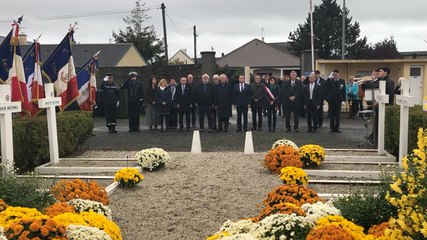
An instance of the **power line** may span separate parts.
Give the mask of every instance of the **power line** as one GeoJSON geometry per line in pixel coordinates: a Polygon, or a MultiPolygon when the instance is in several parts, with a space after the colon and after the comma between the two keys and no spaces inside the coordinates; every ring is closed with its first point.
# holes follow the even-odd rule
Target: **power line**
{"type": "MultiPolygon", "coordinates": [[[[133,11],[133,9],[127,9],[125,10],[114,10],[98,12],[85,13],[75,14],[56,16],[46,17],[42,18],[28,19],[24,19],[24,22],[45,21],[54,20],[68,19],[73,18],[73,19],[77,18],[88,17],[93,17],[109,15],[120,14],[125,13],[129,13],[133,11]]],[[[160,5],[156,5],[154,6],[150,6],[141,8],[145,10],[160,9],[160,5]]],[[[9,23],[13,22],[10,20],[0,20],[0,24],[9,23]]]]}
{"type": "Polygon", "coordinates": [[[177,26],[180,24],[176,23],[166,12],[167,19],[168,18],[172,25],[174,30],[180,35],[184,36],[188,36],[190,32],[192,29],[192,27],[188,28],[183,27],[181,24],[181,26],[177,26]]]}

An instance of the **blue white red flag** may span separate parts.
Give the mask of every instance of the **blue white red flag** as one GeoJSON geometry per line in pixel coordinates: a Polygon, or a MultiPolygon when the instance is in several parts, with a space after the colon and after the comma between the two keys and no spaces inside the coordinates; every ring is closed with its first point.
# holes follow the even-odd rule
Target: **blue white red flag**
{"type": "Polygon", "coordinates": [[[74,31],[71,29],[64,38],[48,59],[43,65],[42,70],[43,74],[48,80],[54,84],[56,95],[62,99],[62,105],[60,106],[61,112],[68,106],[76,100],[79,95],[77,80],[74,62],[71,49],[71,43],[73,36],[74,31]]]}
{"type": "Polygon", "coordinates": [[[96,72],[98,68],[98,63],[97,58],[99,51],[77,72],[77,77],[79,92],[79,96],[77,99],[78,104],[81,110],[86,111],[92,111],[93,107],[96,103],[96,72]]]}
{"type": "Polygon", "coordinates": [[[19,22],[14,22],[12,25],[12,30],[1,46],[1,48],[9,49],[8,53],[10,56],[4,58],[12,62],[3,63],[3,70],[7,70],[6,66],[10,67],[8,70],[8,77],[5,84],[11,84],[11,91],[12,89],[11,98],[12,101],[17,101],[21,102],[22,106],[22,110],[21,115],[30,115],[32,108],[31,104],[29,103],[26,84],[23,63],[20,50],[19,43],[19,22]]]}
{"type": "Polygon", "coordinates": [[[31,103],[32,107],[31,116],[35,116],[42,111],[38,106],[38,99],[44,98],[44,94],[43,87],[41,67],[40,64],[41,63],[40,44],[36,39],[28,52],[24,58],[24,62],[23,60],[25,74],[27,87],[28,98],[31,103]]]}

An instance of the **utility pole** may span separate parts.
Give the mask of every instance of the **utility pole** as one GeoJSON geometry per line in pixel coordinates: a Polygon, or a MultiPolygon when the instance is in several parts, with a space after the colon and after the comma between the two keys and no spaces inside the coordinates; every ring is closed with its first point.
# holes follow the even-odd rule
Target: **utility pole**
{"type": "Polygon", "coordinates": [[[193,28],[194,44],[194,63],[197,64],[197,38],[196,25],[194,25],[193,28]]]}
{"type": "Polygon", "coordinates": [[[313,21],[313,4],[312,0],[310,0],[310,23],[311,47],[311,64],[312,68],[311,71],[315,71],[315,67],[314,52],[314,38],[313,21]]]}
{"type": "Polygon", "coordinates": [[[162,13],[163,25],[164,38],[165,50],[166,65],[168,65],[169,61],[168,55],[168,51],[167,36],[166,26],[165,13],[165,8],[166,8],[164,3],[162,3],[161,6],[162,13]]]}
{"type": "Polygon", "coordinates": [[[346,13],[345,0],[343,0],[343,8],[342,13],[343,11],[342,16],[343,14],[342,23],[342,54],[341,59],[345,59],[345,30],[346,26],[345,22],[346,18],[346,13]]]}

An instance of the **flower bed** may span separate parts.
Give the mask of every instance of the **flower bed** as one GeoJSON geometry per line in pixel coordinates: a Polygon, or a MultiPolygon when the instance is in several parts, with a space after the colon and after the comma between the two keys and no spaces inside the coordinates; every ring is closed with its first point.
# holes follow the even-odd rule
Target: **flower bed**
{"type": "Polygon", "coordinates": [[[138,169],[134,168],[125,168],[120,170],[115,173],[114,181],[115,181],[119,182],[121,187],[127,188],[131,188],[135,186],[141,181],[145,178],[144,177],[141,173],[139,173],[138,169]]]}
{"type": "Polygon", "coordinates": [[[321,200],[320,199],[315,191],[304,186],[294,185],[282,185],[275,188],[267,194],[267,197],[263,201],[263,206],[273,206],[277,204],[285,202],[292,203],[296,205],[300,206],[306,203],[315,203],[321,200]]]}
{"type": "Polygon", "coordinates": [[[279,146],[288,146],[293,148],[298,151],[299,149],[298,147],[293,141],[285,139],[280,139],[276,141],[273,144],[271,149],[277,148],[279,146]]]}
{"type": "Polygon", "coordinates": [[[51,191],[52,193],[58,201],[63,202],[78,198],[90,200],[100,202],[105,205],[108,205],[108,198],[105,189],[100,186],[96,181],[85,182],[79,179],[75,179],[73,180],[63,180],[58,182],[52,187],[51,191]]]}
{"type": "Polygon", "coordinates": [[[272,172],[272,173],[279,174],[281,169],[288,166],[292,166],[301,168],[302,167],[302,163],[299,156],[298,151],[291,147],[283,145],[281,145],[277,147],[270,150],[266,155],[264,161],[264,166],[272,172]]]}
{"type": "Polygon", "coordinates": [[[22,218],[19,220],[15,221],[6,229],[5,234],[7,238],[11,240],[40,239],[57,239],[66,240],[65,233],[65,227],[57,224],[55,221],[47,216],[40,218],[22,218]]]}
{"type": "Polygon", "coordinates": [[[282,168],[280,172],[280,177],[285,185],[307,185],[309,180],[309,179],[305,171],[300,168],[289,166],[282,168]]]}
{"type": "Polygon", "coordinates": [[[111,209],[99,202],[81,199],[73,199],[68,202],[68,204],[72,206],[77,213],[88,212],[92,211],[93,212],[103,215],[109,219],[110,220],[112,220],[112,214],[111,209]]]}
{"type": "Polygon", "coordinates": [[[135,158],[140,166],[144,169],[151,171],[152,171],[167,165],[168,161],[170,160],[170,156],[167,152],[160,148],[150,148],[138,152],[135,154],[135,158]]]}
{"type": "Polygon", "coordinates": [[[325,152],[324,148],[318,145],[310,144],[309,145],[305,145],[299,148],[299,155],[302,162],[305,167],[309,167],[318,166],[325,160],[325,152]]]}

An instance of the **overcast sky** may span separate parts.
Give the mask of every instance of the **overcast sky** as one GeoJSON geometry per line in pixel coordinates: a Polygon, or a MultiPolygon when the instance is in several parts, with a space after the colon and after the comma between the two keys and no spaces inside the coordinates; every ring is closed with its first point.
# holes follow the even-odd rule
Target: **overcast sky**
{"type": "MultiPolygon", "coordinates": [[[[199,0],[164,0],[167,16],[167,32],[170,58],[178,49],[188,49],[188,54],[193,57],[193,25],[197,26],[198,37],[197,52],[215,49],[218,57],[222,52],[226,54],[255,38],[261,38],[262,30],[266,42],[275,42],[288,41],[289,32],[294,31],[300,23],[305,22],[309,9],[309,0],[266,0],[258,1],[236,0],[217,0],[213,1],[199,0]]],[[[126,26],[122,20],[128,13],[89,17],[35,21],[31,21],[43,18],[99,12],[125,10],[131,10],[135,4],[134,0],[109,1],[105,0],[77,0],[69,1],[47,0],[34,1],[22,0],[15,0],[10,2],[0,10],[0,35],[6,35],[10,29],[10,25],[7,21],[15,19],[21,15],[25,15],[22,27],[30,40],[42,33],[41,43],[58,43],[64,36],[71,22],[78,21],[78,29],[75,34],[76,41],[83,43],[108,43],[112,37],[112,31],[122,29],[126,26]]],[[[361,36],[368,36],[368,42],[376,42],[392,35],[395,37],[399,51],[427,51],[427,45],[427,19],[427,0],[347,0],[346,4],[354,21],[359,21],[361,28],[361,36]]],[[[153,24],[159,37],[163,38],[161,9],[152,9],[147,12],[151,19],[147,20],[145,24],[153,24]]],[[[147,7],[160,6],[161,1],[149,0],[144,1],[147,7]]],[[[322,0],[313,0],[314,4],[320,4],[322,0]]],[[[342,0],[338,0],[338,4],[342,4],[342,0]]]]}

